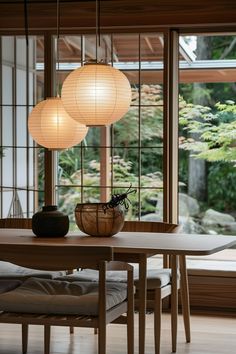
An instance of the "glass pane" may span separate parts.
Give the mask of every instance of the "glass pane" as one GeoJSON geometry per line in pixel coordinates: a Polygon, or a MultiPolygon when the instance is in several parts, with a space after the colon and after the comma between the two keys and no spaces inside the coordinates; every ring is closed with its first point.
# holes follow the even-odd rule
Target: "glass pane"
{"type": "Polygon", "coordinates": [[[19,187],[27,188],[27,160],[26,149],[22,148],[18,148],[16,152],[16,165],[17,181],[16,186],[19,187]]]}
{"type": "Polygon", "coordinates": [[[19,105],[26,105],[26,94],[27,90],[26,81],[26,70],[17,69],[16,74],[16,104],[19,105]]]}
{"type": "MultiPolygon", "coordinates": [[[[28,50],[26,46],[25,36],[10,36],[1,38],[2,48],[0,61],[5,63],[1,67],[2,74],[1,82],[2,90],[2,121],[1,125],[2,131],[2,144],[0,148],[3,155],[0,161],[0,168],[2,172],[2,178],[1,182],[3,190],[6,195],[2,195],[1,200],[1,205],[6,204],[1,212],[1,216],[30,217],[38,203],[35,199],[37,195],[37,182],[42,191],[44,187],[44,167],[42,155],[38,159],[38,167],[36,162],[34,144],[32,138],[28,137],[27,118],[29,112],[35,102],[36,91],[39,91],[36,82],[36,76],[35,72],[36,64],[36,37],[30,36],[28,50]],[[27,74],[27,65],[29,65],[30,69],[27,74]],[[29,62],[27,64],[27,49],[29,62]],[[10,194],[10,199],[6,196],[10,194]],[[37,165],[37,173],[35,170],[37,165]]],[[[41,191],[41,198],[43,194],[41,191]]]]}
{"type": "Polygon", "coordinates": [[[18,201],[18,209],[19,207],[18,217],[27,217],[27,212],[26,214],[27,206],[27,192],[25,191],[19,190],[17,191],[18,201]]]}
{"type": "Polygon", "coordinates": [[[83,188],[83,201],[84,203],[89,202],[93,203],[95,202],[99,202],[100,200],[100,187],[87,186],[83,188]]]}
{"type": "Polygon", "coordinates": [[[73,184],[80,185],[81,183],[81,167],[82,169],[81,160],[81,147],[74,147],[70,149],[68,149],[63,151],[58,154],[58,184],[61,185],[69,185],[73,184]]]}
{"type": "Polygon", "coordinates": [[[2,217],[5,218],[9,217],[9,213],[11,208],[11,205],[13,197],[13,193],[11,189],[4,189],[3,193],[2,194],[2,217]]]}
{"type": "Polygon", "coordinates": [[[233,45],[236,38],[235,34],[213,35],[205,35],[199,34],[190,36],[181,36],[179,44],[180,52],[180,70],[179,137],[180,144],[179,175],[179,207],[180,219],[185,233],[216,234],[235,234],[235,228],[236,190],[234,181],[236,177],[235,164],[235,140],[236,136],[235,119],[236,109],[234,83],[232,83],[235,67],[236,51],[233,45]]]}
{"type": "Polygon", "coordinates": [[[142,146],[162,146],[163,142],[163,107],[151,106],[146,106],[141,108],[141,130],[140,130],[142,146]]]}
{"type": "Polygon", "coordinates": [[[114,148],[113,165],[113,183],[114,187],[119,187],[128,188],[132,184],[133,187],[137,187],[139,182],[139,149],[135,148],[118,149],[114,148]]]}
{"type": "Polygon", "coordinates": [[[27,140],[26,142],[27,132],[27,111],[26,107],[17,107],[16,112],[16,125],[17,139],[16,137],[17,145],[20,146],[26,146],[27,140]]]}
{"type": "Polygon", "coordinates": [[[31,106],[33,106],[35,101],[35,89],[34,91],[35,83],[35,74],[32,72],[30,72],[29,75],[29,91],[28,93],[29,97],[28,98],[30,107],[31,106]]]}
{"type": "Polygon", "coordinates": [[[2,142],[3,146],[11,146],[13,143],[13,119],[12,114],[13,116],[13,111],[12,107],[3,107],[2,110],[2,132],[3,130],[2,138],[2,142]]]}
{"type": "Polygon", "coordinates": [[[21,66],[26,67],[26,42],[25,37],[16,37],[16,62],[17,66],[21,66]]]}
{"type": "Polygon", "coordinates": [[[5,105],[10,105],[12,104],[13,96],[13,82],[12,67],[10,66],[3,65],[2,68],[2,84],[1,82],[2,88],[2,104],[5,105]]]}
{"type": "Polygon", "coordinates": [[[130,107],[129,111],[126,114],[121,120],[114,124],[114,137],[113,146],[118,147],[134,146],[138,146],[139,128],[139,109],[136,107],[130,107]]]}
{"type": "Polygon", "coordinates": [[[141,65],[140,81],[141,87],[141,104],[150,106],[155,105],[162,106],[163,104],[162,88],[163,84],[163,54],[164,44],[163,35],[156,33],[147,33],[141,35],[140,43],[141,61],[140,65],[141,65]]]}
{"type": "Polygon", "coordinates": [[[153,187],[162,187],[163,185],[163,159],[162,150],[157,148],[143,148],[141,151],[141,177],[142,185],[148,187],[146,186],[153,187]]]}
{"type": "Polygon", "coordinates": [[[30,192],[28,193],[29,201],[29,208],[28,213],[29,211],[29,217],[31,218],[35,212],[35,192],[30,192]]]}
{"type": "Polygon", "coordinates": [[[11,148],[4,148],[3,152],[2,163],[2,182],[3,186],[12,187],[13,185],[13,149],[11,148]]]}
{"type": "MultiPolygon", "coordinates": [[[[36,80],[36,85],[37,89],[33,98],[34,100],[36,95],[36,102],[39,102],[43,100],[45,95],[44,94],[44,41],[43,37],[37,35],[36,40],[36,45],[35,43],[36,49],[36,74],[34,78],[34,83],[36,80]]],[[[31,105],[31,101],[30,99],[30,103],[31,105]]]]}
{"type": "Polygon", "coordinates": [[[14,37],[7,36],[3,36],[2,39],[2,57],[3,61],[10,62],[8,63],[13,63],[14,61],[14,37]]]}
{"type": "Polygon", "coordinates": [[[28,169],[29,183],[29,187],[30,189],[34,189],[35,187],[35,174],[36,176],[35,170],[36,166],[35,165],[35,149],[31,148],[29,148],[28,151],[28,169]]]}
{"type": "Polygon", "coordinates": [[[158,222],[163,221],[163,206],[162,204],[163,200],[162,195],[162,191],[158,189],[154,189],[150,188],[146,189],[142,188],[141,191],[141,220],[144,221],[149,221],[158,222]]]}
{"type": "MultiPolygon", "coordinates": [[[[137,63],[135,64],[138,65],[139,57],[139,35],[137,34],[113,34],[113,52],[115,53],[114,64],[116,61],[118,66],[118,64],[127,63],[137,63]]],[[[137,66],[136,66],[136,70],[137,70],[137,66]]],[[[121,68],[119,67],[119,69],[123,69],[121,68]]],[[[124,68],[127,69],[129,68],[124,68]]]]}
{"type": "Polygon", "coordinates": [[[28,39],[29,45],[28,43],[29,47],[29,66],[30,70],[36,69],[35,68],[36,64],[35,57],[35,46],[36,38],[38,37],[29,37],[28,39]]]}

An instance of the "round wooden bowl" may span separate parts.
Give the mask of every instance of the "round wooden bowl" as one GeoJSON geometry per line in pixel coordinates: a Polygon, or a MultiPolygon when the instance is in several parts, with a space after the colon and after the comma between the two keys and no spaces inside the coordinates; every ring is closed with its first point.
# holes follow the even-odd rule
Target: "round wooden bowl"
{"type": "Polygon", "coordinates": [[[91,236],[106,237],[111,236],[119,232],[123,228],[125,218],[123,206],[119,205],[113,208],[104,208],[104,203],[84,203],[82,204],[77,204],[75,210],[75,215],[76,223],[80,230],[85,233],[91,236]]]}

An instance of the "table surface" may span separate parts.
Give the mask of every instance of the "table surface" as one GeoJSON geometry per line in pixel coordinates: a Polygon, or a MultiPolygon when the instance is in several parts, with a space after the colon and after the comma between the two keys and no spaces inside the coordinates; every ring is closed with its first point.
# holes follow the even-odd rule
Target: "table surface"
{"type": "Polygon", "coordinates": [[[19,229],[0,229],[0,244],[8,244],[41,245],[54,246],[59,245],[63,246],[67,245],[76,246],[109,246],[113,248],[114,253],[135,253],[156,254],[187,255],[209,255],[217,252],[236,244],[236,236],[212,235],[179,234],[134,232],[121,232],[111,237],[91,237],[78,232],[71,232],[66,237],[58,238],[39,238],[34,236],[31,230],[19,229]]]}

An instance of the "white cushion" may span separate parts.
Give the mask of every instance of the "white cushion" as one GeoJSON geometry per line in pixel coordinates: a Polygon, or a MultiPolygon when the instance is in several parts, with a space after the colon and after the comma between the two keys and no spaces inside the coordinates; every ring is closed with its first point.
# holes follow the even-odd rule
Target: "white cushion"
{"type": "Polygon", "coordinates": [[[5,279],[7,280],[0,280],[0,294],[6,292],[10,291],[21,285],[23,283],[19,280],[9,280],[5,279]]]}
{"type": "MultiPolygon", "coordinates": [[[[147,269],[147,289],[151,289],[160,288],[165,286],[171,282],[171,269],[160,268],[162,269],[147,269]]],[[[84,270],[76,272],[70,275],[66,276],[55,278],[59,280],[64,280],[72,282],[75,281],[87,281],[98,282],[98,271],[89,269],[84,269],[84,270]]],[[[125,283],[127,280],[127,273],[123,271],[106,271],[106,278],[108,282],[118,282],[125,283]]],[[[137,266],[134,270],[134,283],[136,288],[139,289],[139,276],[138,269],[137,266]]]]}
{"type": "MultiPolygon", "coordinates": [[[[98,313],[98,282],[71,282],[50,280],[35,278],[30,278],[17,288],[7,293],[0,294],[0,310],[10,312],[32,313],[49,314],[60,314],[97,315],[98,313]]],[[[127,296],[127,289],[126,284],[116,283],[107,283],[107,297],[106,310],[110,309],[125,300],[127,296]]]]}
{"type": "Polygon", "coordinates": [[[65,275],[67,273],[64,271],[48,271],[38,270],[22,267],[8,262],[0,261],[0,279],[9,279],[20,280],[24,280],[31,277],[37,277],[49,279],[53,279],[53,278],[65,275]]]}

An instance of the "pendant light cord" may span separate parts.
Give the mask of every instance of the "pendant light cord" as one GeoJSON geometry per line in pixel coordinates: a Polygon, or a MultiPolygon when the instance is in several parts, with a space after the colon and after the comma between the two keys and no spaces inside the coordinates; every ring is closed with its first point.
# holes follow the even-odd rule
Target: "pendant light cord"
{"type": "Polygon", "coordinates": [[[100,26],[101,10],[101,4],[100,0],[96,0],[96,62],[98,62],[98,47],[100,47],[101,43],[101,31],[100,26]]]}
{"type": "Polygon", "coordinates": [[[28,28],[28,11],[27,0],[24,0],[24,19],[25,31],[26,45],[28,48],[28,42],[29,44],[28,37],[28,31],[29,33],[28,28]]]}
{"type": "Polygon", "coordinates": [[[57,32],[56,37],[57,35],[56,42],[56,95],[57,97],[61,96],[59,94],[59,46],[60,28],[60,2],[61,1],[57,0],[56,7],[57,7],[56,14],[57,21],[56,25],[57,29],[56,30],[57,32]]]}

